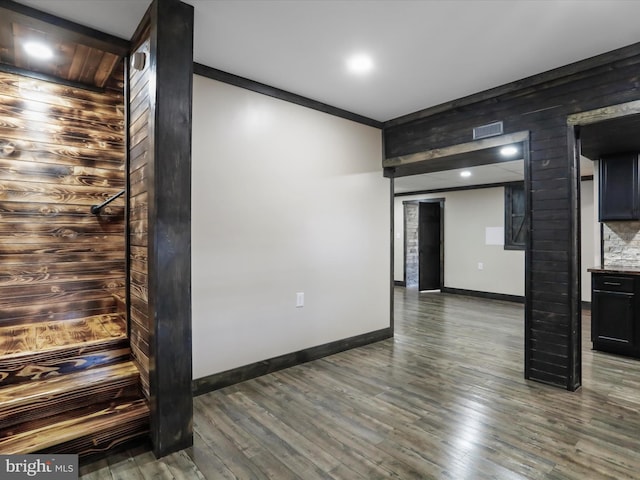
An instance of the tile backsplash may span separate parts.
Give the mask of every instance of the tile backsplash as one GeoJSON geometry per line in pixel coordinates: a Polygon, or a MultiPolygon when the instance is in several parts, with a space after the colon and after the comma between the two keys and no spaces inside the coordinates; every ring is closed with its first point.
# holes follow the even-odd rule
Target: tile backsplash
{"type": "Polygon", "coordinates": [[[604,254],[603,261],[604,266],[613,266],[640,267],[640,221],[624,221],[614,222],[610,221],[603,224],[603,250],[604,254]]]}

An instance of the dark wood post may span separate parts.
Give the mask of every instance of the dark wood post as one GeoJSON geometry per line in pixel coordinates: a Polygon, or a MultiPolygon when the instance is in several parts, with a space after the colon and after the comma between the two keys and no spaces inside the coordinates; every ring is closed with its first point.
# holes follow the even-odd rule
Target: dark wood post
{"type": "Polygon", "coordinates": [[[148,171],[148,253],[150,344],[150,374],[151,438],[156,456],[162,456],[193,444],[192,421],[193,414],[192,393],[191,288],[191,138],[193,59],[193,7],[175,0],[154,0],[150,8],[150,95],[150,167],[148,171]]]}

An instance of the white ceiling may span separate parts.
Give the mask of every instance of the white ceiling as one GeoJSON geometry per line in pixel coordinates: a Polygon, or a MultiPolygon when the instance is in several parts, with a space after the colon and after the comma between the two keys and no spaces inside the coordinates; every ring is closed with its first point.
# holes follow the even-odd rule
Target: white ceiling
{"type": "MultiPolygon", "coordinates": [[[[378,120],[383,121],[510,82],[640,41],[640,1],[625,0],[334,0],[185,0],[195,7],[195,36],[194,59],[200,63],[295,93],[378,120]],[[363,51],[373,57],[376,67],[368,77],[355,77],[346,71],[345,62],[348,55],[363,51]]],[[[25,4],[129,40],[150,2],[146,0],[20,0],[25,4]]]]}

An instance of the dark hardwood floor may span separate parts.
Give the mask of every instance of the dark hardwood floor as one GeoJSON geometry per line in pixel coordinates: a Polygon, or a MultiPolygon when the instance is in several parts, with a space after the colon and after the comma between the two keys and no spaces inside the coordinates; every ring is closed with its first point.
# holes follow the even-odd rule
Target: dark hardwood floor
{"type": "Polygon", "coordinates": [[[373,479],[380,478],[417,479],[640,479],[640,360],[590,351],[588,314],[583,317],[583,388],[573,393],[523,379],[523,307],[519,304],[440,293],[418,293],[396,288],[396,334],[394,338],[291,368],[197,397],[194,401],[195,446],[157,461],[146,448],[135,449],[81,467],[84,479],[236,479],[373,479]]]}

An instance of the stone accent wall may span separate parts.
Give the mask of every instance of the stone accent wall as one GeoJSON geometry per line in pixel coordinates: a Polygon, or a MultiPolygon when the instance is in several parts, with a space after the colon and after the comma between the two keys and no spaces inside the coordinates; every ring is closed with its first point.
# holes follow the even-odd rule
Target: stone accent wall
{"type": "Polygon", "coordinates": [[[640,221],[620,221],[618,222],[607,222],[603,224],[603,247],[604,255],[603,262],[604,266],[613,266],[640,267],[640,221]]]}
{"type": "Polygon", "coordinates": [[[418,246],[419,208],[419,203],[404,203],[405,233],[405,271],[406,287],[417,288],[419,279],[419,255],[418,246]]]}

